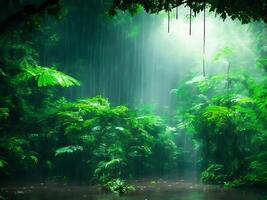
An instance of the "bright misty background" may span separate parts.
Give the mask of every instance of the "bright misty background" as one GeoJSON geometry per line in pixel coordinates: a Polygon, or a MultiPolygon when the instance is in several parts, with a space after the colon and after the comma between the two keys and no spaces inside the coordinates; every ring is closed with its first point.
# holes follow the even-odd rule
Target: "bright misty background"
{"type": "MultiPolygon", "coordinates": [[[[41,44],[41,63],[45,66],[56,65],[82,82],[82,86],[66,90],[66,95],[71,98],[88,97],[99,95],[109,98],[114,105],[124,104],[131,105],[152,104],[162,112],[171,106],[171,97],[170,92],[187,73],[191,71],[202,74],[203,28],[203,13],[198,14],[196,18],[192,17],[192,36],[189,35],[189,12],[188,8],[179,9],[179,19],[175,20],[175,8],[171,14],[170,27],[170,33],[168,33],[168,20],[166,12],[158,15],[150,15],[141,11],[137,15],[132,17],[127,13],[121,13],[112,19],[106,16],[105,12],[109,5],[99,1],[67,1],[68,15],[62,20],[56,23],[51,28],[57,33],[50,38],[51,41],[58,40],[57,44],[53,46],[49,43],[41,44]]],[[[216,19],[213,14],[206,19],[206,59],[207,75],[214,74],[219,71],[227,73],[227,63],[220,61],[215,61],[214,57],[219,50],[226,47],[231,48],[233,52],[230,61],[232,70],[236,69],[234,64],[237,60],[239,66],[255,68],[254,64],[257,56],[252,53],[252,43],[248,26],[236,21],[216,19]]]]}

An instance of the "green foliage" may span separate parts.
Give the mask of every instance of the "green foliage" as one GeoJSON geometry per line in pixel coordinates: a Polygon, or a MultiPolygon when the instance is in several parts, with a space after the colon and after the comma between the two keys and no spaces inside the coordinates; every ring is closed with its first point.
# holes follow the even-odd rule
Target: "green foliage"
{"type": "Polygon", "coordinates": [[[27,64],[25,68],[23,68],[23,73],[19,75],[19,78],[22,80],[27,80],[34,79],[37,83],[38,87],[54,86],[58,85],[62,87],[79,86],[80,86],[80,84],[77,80],[72,77],[65,74],[64,73],[51,68],[42,67],[40,66],[36,66],[34,67],[27,64]]]}
{"type": "Polygon", "coordinates": [[[56,150],[55,155],[56,156],[60,156],[58,155],[73,153],[77,151],[83,151],[83,147],[81,146],[65,146],[67,147],[62,147],[56,150]]]}
{"type": "Polygon", "coordinates": [[[228,57],[233,54],[233,49],[229,47],[226,47],[221,49],[217,52],[216,53],[214,57],[215,60],[219,60],[219,59],[228,57]]]}
{"type": "Polygon", "coordinates": [[[7,119],[9,116],[9,109],[7,108],[0,108],[0,120],[5,119],[7,119]]]}
{"type": "Polygon", "coordinates": [[[150,112],[131,110],[125,106],[118,106],[114,107],[110,106],[108,100],[97,95],[96,97],[84,99],[79,99],[73,102],[62,99],[50,103],[46,105],[46,111],[39,118],[40,122],[37,129],[27,129],[27,134],[24,134],[20,137],[10,136],[1,138],[0,144],[1,156],[1,175],[6,177],[9,173],[12,177],[19,174],[30,174],[39,170],[43,174],[51,176],[62,177],[66,180],[94,181],[99,183],[113,192],[120,194],[130,192],[133,188],[127,184],[124,180],[129,178],[155,174],[162,174],[167,173],[176,168],[181,151],[174,142],[176,137],[171,127],[167,127],[162,119],[150,112]]]}
{"type": "MultiPolygon", "coordinates": [[[[63,98],[58,99],[55,88],[45,86],[57,86],[68,87],[81,85],[77,80],[52,67],[44,67],[39,64],[37,45],[42,41],[33,39],[31,33],[20,31],[15,31],[0,38],[0,123],[0,178],[4,181],[12,178],[16,180],[21,177],[54,178],[60,180],[90,181],[99,183],[112,192],[122,194],[132,191],[133,187],[127,184],[125,180],[142,176],[161,175],[175,171],[180,164],[182,155],[186,160],[194,160],[189,156],[198,155],[198,163],[202,172],[202,182],[217,184],[224,184],[230,187],[244,185],[267,185],[267,134],[266,130],[267,118],[267,97],[266,80],[255,80],[240,72],[208,77],[190,75],[173,93],[177,95],[176,127],[169,127],[164,120],[146,109],[140,110],[130,109],[126,106],[111,106],[107,99],[99,96],[69,101],[63,98]],[[188,150],[179,143],[182,139],[189,140],[192,149],[188,150]]],[[[252,5],[246,1],[233,7],[234,2],[224,2],[219,5],[217,1],[208,1],[206,8],[218,14],[224,19],[228,16],[232,18],[237,18],[246,23],[253,20],[266,20],[264,7],[259,2],[252,5]]],[[[111,14],[115,14],[116,9],[127,10],[132,14],[136,13],[143,6],[147,12],[157,13],[163,10],[170,11],[183,1],[115,1],[111,10],[111,14]]],[[[22,23],[29,28],[41,28],[41,17],[37,14],[29,17],[28,23],[22,23]]],[[[138,37],[140,27],[134,23],[127,25],[125,36],[132,38],[138,37]]],[[[227,47],[220,50],[215,57],[215,60],[229,59],[233,51],[227,47]]],[[[184,3],[198,13],[204,9],[204,1],[188,2],[184,3]]],[[[60,18],[59,11],[60,6],[57,4],[41,12],[60,18]]],[[[266,56],[263,52],[256,62],[259,68],[266,69],[266,56]]],[[[115,20],[116,25],[128,23],[125,17],[115,20]]],[[[53,33],[49,38],[52,43],[58,40],[57,35],[53,33]]],[[[258,37],[264,38],[264,34],[258,37]]]]}
{"type": "Polygon", "coordinates": [[[112,6],[110,10],[110,15],[115,15],[118,9],[125,11],[127,10],[131,13],[135,13],[136,9],[134,8],[141,6],[145,9],[146,12],[151,13],[158,13],[163,10],[167,11],[171,11],[175,7],[184,5],[191,8],[193,12],[197,13],[201,12],[205,8],[219,16],[224,20],[228,17],[233,20],[238,19],[244,23],[248,23],[252,21],[263,21],[267,22],[266,14],[266,6],[264,2],[256,2],[253,4],[248,0],[243,0],[241,5],[238,0],[232,1],[227,1],[219,2],[215,0],[205,1],[206,0],[191,1],[175,0],[165,1],[143,0],[138,1],[132,0],[123,0],[121,1],[114,1],[112,6]]]}
{"type": "Polygon", "coordinates": [[[262,57],[258,58],[256,63],[258,67],[264,69],[266,72],[267,70],[267,57],[262,57]]]}
{"type": "MultiPolygon", "coordinates": [[[[79,82],[67,75],[61,72],[51,68],[42,67],[38,65],[38,54],[35,48],[34,40],[30,39],[28,33],[18,32],[15,31],[3,37],[0,38],[0,51],[1,55],[0,60],[0,120],[1,124],[0,129],[0,158],[1,162],[0,173],[1,180],[17,178],[30,174],[33,175],[39,170],[41,174],[48,169],[52,169],[53,164],[47,165],[49,159],[41,157],[44,150],[40,149],[41,147],[36,148],[37,145],[42,143],[46,138],[41,133],[46,126],[40,122],[45,114],[49,103],[47,102],[53,102],[54,98],[53,89],[39,89],[37,86],[41,87],[51,85],[51,86],[58,85],[65,87],[75,85],[79,85],[79,82]],[[35,80],[38,84],[32,84],[35,80]]],[[[50,131],[46,129],[45,131],[50,131]]]]}
{"type": "Polygon", "coordinates": [[[201,180],[205,183],[214,184],[223,184],[227,179],[228,178],[226,173],[224,169],[224,166],[219,164],[211,164],[206,170],[202,172],[201,176],[201,180]]]}
{"type": "Polygon", "coordinates": [[[216,125],[214,126],[216,127],[220,127],[227,123],[230,117],[232,117],[234,114],[231,110],[226,107],[222,106],[218,106],[212,105],[211,106],[207,106],[204,110],[202,116],[205,121],[206,119],[208,123],[216,125]]]}
{"type": "Polygon", "coordinates": [[[7,164],[4,160],[0,159],[0,168],[4,168],[7,164]]]}
{"type": "Polygon", "coordinates": [[[106,99],[98,96],[90,99],[80,99],[75,102],[62,105],[60,110],[57,114],[56,124],[53,124],[54,129],[53,137],[60,137],[60,142],[69,147],[58,149],[64,152],[73,153],[73,149],[68,148],[78,145],[83,148],[81,161],[85,167],[85,174],[93,174],[98,180],[112,180],[121,177],[126,177],[130,174],[137,175],[136,169],[131,167],[137,162],[142,169],[144,174],[150,172],[156,171],[158,166],[147,166],[149,160],[159,155],[153,153],[165,152],[166,156],[173,155],[165,164],[167,168],[173,165],[179,153],[171,137],[171,133],[167,133],[163,121],[158,117],[152,114],[139,116],[124,106],[111,107],[106,99]]]}
{"type": "Polygon", "coordinates": [[[250,163],[249,168],[249,172],[244,178],[244,180],[255,185],[267,184],[267,163],[266,158],[263,162],[263,160],[256,160],[250,163]]]}
{"type": "Polygon", "coordinates": [[[179,129],[186,132],[195,142],[195,148],[200,150],[199,158],[200,167],[203,171],[202,176],[203,181],[209,183],[224,184],[229,187],[245,185],[262,184],[266,184],[266,154],[267,150],[266,147],[267,141],[266,128],[267,116],[265,99],[266,93],[266,85],[261,82],[257,82],[245,74],[239,72],[237,73],[231,73],[228,78],[224,75],[221,75],[203,78],[197,77],[192,77],[173,92],[177,95],[179,102],[177,109],[177,121],[179,129]],[[230,87],[227,86],[226,81],[229,77],[231,83],[230,87]]]}
{"type": "Polygon", "coordinates": [[[22,173],[26,171],[30,170],[36,167],[38,163],[38,155],[36,152],[32,151],[29,150],[29,142],[25,139],[20,138],[16,137],[2,137],[0,141],[0,149],[1,153],[0,166],[0,175],[7,175],[11,173],[15,173],[13,174],[16,175],[15,171],[22,173]]]}
{"type": "Polygon", "coordinates": [[[106,187],[112,192],[119,194],[125,194],[133,191],[136,189],[133,186],[126,184],[124,180],[118,179],[113,179],[115,180],[108,181],[104,186],[106,187]]]}

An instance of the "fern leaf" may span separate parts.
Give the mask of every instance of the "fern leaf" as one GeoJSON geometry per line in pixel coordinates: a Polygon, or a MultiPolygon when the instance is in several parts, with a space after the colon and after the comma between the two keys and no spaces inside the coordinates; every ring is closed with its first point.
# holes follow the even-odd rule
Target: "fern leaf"
{"type": "Polygon", "coordinates": [[[74,86],[80,86],[80,83],[74,78],[62,72],[58,71],[54,69],[38,66],[32,67],[34,66],[26,65],[23,70],[24,72],[18,77],[23,80],[35,79],[37,83],[38,87],[55,86],[67,87],[74,86]]]}

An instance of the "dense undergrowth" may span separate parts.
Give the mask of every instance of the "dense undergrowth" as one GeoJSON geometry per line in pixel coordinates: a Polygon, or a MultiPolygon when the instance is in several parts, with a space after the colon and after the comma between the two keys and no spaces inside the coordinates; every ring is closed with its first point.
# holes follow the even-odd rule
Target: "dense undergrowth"
{"type": "Polygon", "coordinates": [[[258,82],[244,73],[239,72],[237,73],[232,73],[230,77],[223,75],[212,76],[207,78],[199,77],[188,78],[178,89],[174,91],[179,99],[177,116],[178,126],[181,130],[186,130],[191,137],[196,149],[199,151],[199,163],[202,173],[202,181],[207,183],[216,184],[223,184],[229,187],[252,185],[266,185],[267,181],[267,137],[266,126],[267,122],[266,91],[266,78],[258,82]]]}
{"type": "Polygon", "coordinates": [[[245,63],[241,64],[241,60],[237,58],[240,53],[240,49],[224,48],[214,54],[214,59],[215,63],[221,60],[226,66],[226,71],[205,77],[191,74],[181,81],[178,88],[172,91],[176,98],[176,117],[177,127],[180,132],[186,132],[198,154],[198,164],[201,174],[201,180],[206,183],[223,185],[227,187],[258,186],[267,186],[267,86],[266,71],[267,67],[266,50],[265,46],[266,42],[265,35],[266,27],[262,24],[251,27],[253,35],[254,54],[256,54],[255,61],[255,69],[251,68],[245,63]]]}
{"type": "Polygon", "coordinates": [[[27,32],[14,32],[6,37],[0,38],[0,125],[0,178],[2,185],[7,181],[51,179],[65,181],[72,181],[101,184],[103,187],[120,194],[135,190],[132,186],[127,184],[126,180],[149,176],[161,176],[184,169],[182,162],[190,160],[190,155],[197,154],[197,167],[200,171],[202,182],[216,184],[222,184],[228,187],[245,186],[267,186],[267,111],[266,50],[263,50],[262,55],[257,61],[258,65],[263,69],[264,76],[252,77],[249,70],[237,71],[206,77],[190,75],[180,83],[178,88],[173,91],[177,99],[176,104],[176,113],[174,127],[168,127],[168,121],[150,112],[121,106],[112,106],[107,99],[99,96],[71,101],[61,96],[62,87],[79,86],[80,84],[77,80],[57,70],[56,66],[44,67],[39,65],[37,46],[33,36],[27,32]],[[190,141],[194,148],[185,150],[180,142],[184,136],[190,141]]]}
{"type": "Polygon", "coordinates": [[[70,101],[56,94],[61,91],[60,87],[80,86],[77,80],[57,70],[55,66],[45,67],[39,65],[36,43],[28,41],[36,41],[29,32],[13,32],[0,40],[1,63],[0,96],[0,175],[2,184],[8,181],[52,179],[63,181],[71,181],[93,183],[99,183],[113,192],[122,193],[134,190],[123,180],[152,175],[161,175],[176,169],[181,149],[174,143],[177,135],[173,134],[173,130],[167,127],[164,120],[150,112],[130,109],[125,106],[110,106],[108,100],[99,96],[95,97],[70,101]]]}
{"type": "Polygon", "coordinates": [[[79,85],[78,81],[54,69],[45,68],[37,65],[33,55],[34,51],[32,46],[20,42],[20,45],[3,45],[2,51],[7,55],[0,61],[8,67],[3,69],[1,83],[1,109],[0,118],[1,122],[0,157],[0,172],[1,180],[17,180],[25,178],[29,180],[48,179],[57,179],[67,181],[78,181],[100,183],[114,192],[123,193],[134,189],[123,180],[148,175],[162,174],[175,169],[177,165],[177,160],[181,152],[174,142],[175,136],[160,117],[148,112],[141,112],[137,110],[131,110],[125,106],[110,107],[108,100],[99,96],[91,98],[77,100],[73,102],[68,101],[64,98],[59,98],[55,95],[57,88],[46,89],[41,87],[58,85],[64,87],[79,85]],[[20,52],[15,59],[11,59],[9,52],[20,52]],[[9,68],[10,62],[14,68],[9,68]]]}
{"type": "Polygon", "coordinates": [[[38,66],[31,53],[35,52],[30,45],[21,43],[20,45],[2,46],[7,54],[2,61],[7,66],[13,65],[16,71],[12,73],[12,68],[3,69],[1,89],[1,134],[0,147],[1,151],[0,166],[1,180],[17,180],[21,178],[34,179],[38,178],[93,182],[99,183],[113,191],[121,193],[134,189],[122,180],[147,175],[161,174],[175,169],[180,150],[174,142],[174,136],[161,118],[151,113],[147,113],[131,110],[125,106],[110,107],[108,100],[101,97],[82,99],[72,102],[65,99],[55,97],[56,88],[45,89],[40,87],[47,86],[63,86],[80,85],[76,80],[58,71],[38,66]],[[8,51],[21,52],[15,60],[9,57],[8,51]]]}
{"type": "Polygon", "coordinates": [[[44,117],[37,122],[32,130],[28,130],[27,134],[13,135],[1,138],[1,148],[2,176],[6,174],[12,178],[21,176],[25,178],[25,176],[34,175],[45,177],[59,177],[71,180],[95,181],[99,182],[113,190],[127,190],[127,188],[115,188],[125,184],[122,179],[144,176],[151,174],[162,174],[175,168],[179,150],[173,141],[173,134],[167,130],[162,120],[158,117],[152,114],[146,115],[139,115],[135,112],[131,111],[125,106],[111,107],[106,99],[99,97],[86,99],[81,99],[74,102],[69,102],[63,99],[57,101],[47,108],[44,117]]]}

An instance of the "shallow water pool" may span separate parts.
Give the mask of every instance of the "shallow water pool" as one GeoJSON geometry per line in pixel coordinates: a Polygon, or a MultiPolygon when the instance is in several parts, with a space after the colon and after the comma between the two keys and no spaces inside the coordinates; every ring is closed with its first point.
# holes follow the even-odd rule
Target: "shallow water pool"
{"type": "Polygon", "coordinates": [[[136,191],[130,194],[120,196],[102,191],[98,186],[72,186],[61,184],[46,184],[42,183],[23,186],[15,186],[1,187],[1,191],[7,199],[18,200],[267,200],[267,191],[258,189],[226,189],[214,186],[190,183],[182,180],[178,181],[170,181],[159,180],[155,181],[135,181],[136,191]]]}

